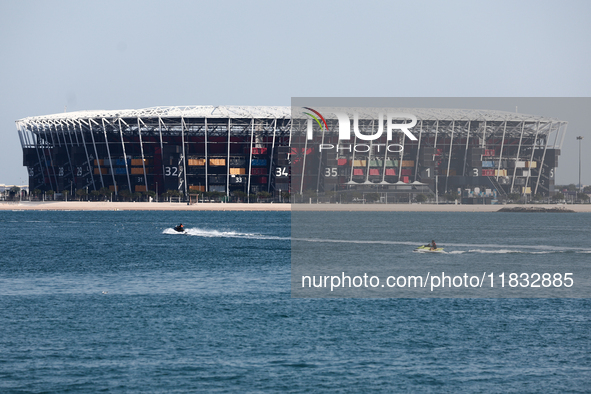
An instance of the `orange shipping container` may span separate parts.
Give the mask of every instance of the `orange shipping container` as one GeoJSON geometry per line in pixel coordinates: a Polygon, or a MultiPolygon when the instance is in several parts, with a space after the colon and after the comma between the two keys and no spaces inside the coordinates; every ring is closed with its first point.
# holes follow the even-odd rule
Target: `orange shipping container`
{"type": "Polygon", "coordinates": [[[204,166],[205,164],[205,159],[188,159],[188,165],[191,166],[204,166]]]}
{"type": "Polygon", "coordinates": [[[143,175],[144,172],[142,167],[132,167],[131,170],[131,174],[134,175],[143,175]]]}
{"type": "Polygon", "coordinates": [[[205,186],[197,185],[190,185],[189,188],[190,191],[196,191],[205,192],[205,186]]]}
{"type": "Polygon", "coordinates": [[[225,166],[226,160],[224,159],[219,158],[215,159],[211,158],[213,159],[209,159],[209,165],[214,166],[225,166]]]}
{"type": "Polygon", "coordinates": [[[245,175],[246,172],[244,171],[247,169],[243,168],[230,168],[230,172],[228,172],[232,175],[245,175]]]}
{"type": "MultiPolygon", "coordinates": [[[[100,174],[108,174],[108,169],[106,168],[100,168],[100,174]]],[[[94,174],[97,175],[99,174],[99,168],[95,168],[94,170],[94,174]]]]}

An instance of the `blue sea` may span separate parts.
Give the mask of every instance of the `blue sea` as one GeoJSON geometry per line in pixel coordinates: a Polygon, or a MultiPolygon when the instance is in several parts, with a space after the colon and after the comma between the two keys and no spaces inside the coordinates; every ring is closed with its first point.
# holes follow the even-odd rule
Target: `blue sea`
{"type": "MultiPolygon", "coordinates": [[[[413,298],[291,298],[291,214],[283,212],[63,212],[0,212],[0,393],[105,392],[120,393],[241,392],[591,392],[591,299],[561,298],[413,298]],[[171,227],[182,222],[188,233],[176,234],[171,227]]],[[[438,242],[454,255],[422,256],[409,252],[405,258],[445,259],[470,258],[491,263],[522,258],[537,243],[545,248],[543,257],[591,263],[589,240],[590,214],[568,214],[495,217],[493,213],[442,213],[391,213],[393,223],[416,223],[411,232],[392,233],[388,238],[400,252],[425,239],[421,227],[430,223],[428,239],[436,233],[438,242]],[[503,234],[495,234],[497,220],[504,222],[503,234]]]]}

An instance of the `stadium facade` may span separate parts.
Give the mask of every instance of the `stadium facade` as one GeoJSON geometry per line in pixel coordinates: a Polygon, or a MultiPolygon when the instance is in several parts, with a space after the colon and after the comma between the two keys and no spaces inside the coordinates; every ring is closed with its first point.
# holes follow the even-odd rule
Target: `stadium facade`
{"type": "Polygon", "coordinates": [[[380,123],[377,109],[356,111],[358,121],[352,123],[358,130],[349,141],[339,140],[339,119],[331,109],[319,109],[325,122],[315,122],[303,111],[289,107],[198,106],[194,107],[159,107],[137,110],[75,112],[25,118],[16,122],[24,157],[23,163],[28,169],[30,190],[97,190],[108,187],[113,193],[177,190],[186,195],[207,191],[255,193],[259,192],[327,195],[352,192],[375,192],[383,196],[430,192],[460,192],[464,202],[484,203],[511,193],[550,196],[554,191],[554,176],[568,122],[539,116],[488,110],[434,109],[395,109],[397,113],[413,114],[417,123],[410,129],[416,140],[402,133],[394,133],[388,141],[386,133],[372,140],[360,136],[373,136],[380,123]]]}

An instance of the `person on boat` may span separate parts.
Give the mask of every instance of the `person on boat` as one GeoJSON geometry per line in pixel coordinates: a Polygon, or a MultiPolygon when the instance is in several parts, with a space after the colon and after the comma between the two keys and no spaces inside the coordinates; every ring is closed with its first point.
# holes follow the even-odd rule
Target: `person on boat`
{"type": "Polygon", "coordinates": [[[430,250],[432,250],[432,251],[437,249],[437,246],[434,240],[433,239],[429,245],[430,246],[430,250]]]}
{"type": "Polygon", "coordinates": [[[182,223],[177,226],[175,228],[176,231],[180,232],[184,231],[184,227],[182,223]]]}

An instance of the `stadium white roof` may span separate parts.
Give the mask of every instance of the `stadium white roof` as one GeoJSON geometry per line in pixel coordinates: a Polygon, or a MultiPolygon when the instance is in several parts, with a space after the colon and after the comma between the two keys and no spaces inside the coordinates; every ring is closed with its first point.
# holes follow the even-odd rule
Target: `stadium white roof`
{"type": "MultiPolygon", "coordinates": [[[[16,122],[20,123],[32,123],[48,121],[71,120],[97,118],[164,118],[225,118],[238,119],[291,118],[291,107],[287,106],[177,106],[173,107],[153,107],[142,109],[112,110],[90,110],[60,113],[48,115],[23,118],[16,122]]],[[[510,112],[491,110],[459,109],[408,108],[360,108],[358,112],[361,119],[368,118],[376,118],[377,112],[384,112],[409,113],[414,115],[420,120],[450,120],[496,121],[561,122],[557,119],[533,115],[510,112]]],[[[336,118],[330,110],[341,110],[345,108],[316,108],[329,119],[336,118]]],[[[347,108],[347,112],[353,113],[353,108],[347,108]]]]}

